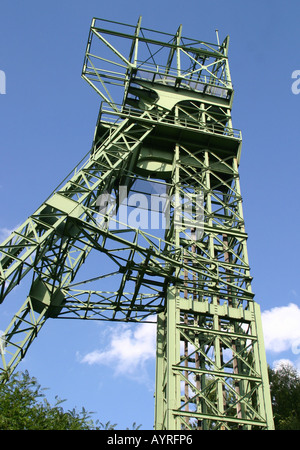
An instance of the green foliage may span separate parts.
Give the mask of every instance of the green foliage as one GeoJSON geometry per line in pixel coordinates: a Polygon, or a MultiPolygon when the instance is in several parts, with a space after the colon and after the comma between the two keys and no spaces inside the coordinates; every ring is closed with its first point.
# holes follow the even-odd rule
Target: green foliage
{"type": "MultiPolygon", "coordinates": [[[[131,431],[132,430],[139,430],[141,426],[141,424],[139,425],[137,425],[135,421],[132,425],[131,431]]],[[[128,430],[131,428],[126,428],[126,430],[128,430]]]]}
{"type": "Polygon", "coordinates": [[[14,375],[4,384],[0,384],[0,430],[80,430],[93,428],[93,423],[90,418],[90,414],[83,408],[81,412],[77,413],[75,409],[65,412],[61,406],[62,400],[56,397],[56,401],[54,406],[50,405],[43,392],[44,391],[38,383],[36,379],[29,376],[28,372],[23,373],[18,373],[14,375]]]}
{"type": "Polygon", "coordinates": [[[280,430],[300,430],[300,378],[296,369],[290,364],[282,364],[275,370],[269,368],[269,374],[272,402],[274,419],[275,429],[280,430]]]}
{"type": "MultiPolygon", "coordinates": [[[[114,430],[116,425],[109,422],[104,424],[98,421],[94,423],[91,417],[91,413],[86,411],[83,407],[79,413],[75,409],[65,412],[61,405],[65,401],[56,397],[54,407],[46,400],[43,390],[35,378],[30,377],[27,371],[25,372],[12,375],[6,383],[0,384],[0,430],[114,430]]],[[[139,429],[138,428],[134,422],[133,429],[139,429]]]]}
{"type": "Polygon", "coordinates": [[[102,422],[98,422],[99,426],[99,429],[106,430],[114,430],[117,424],[111,424],[110,421],[109,421],[104,424],[102,422]]]}

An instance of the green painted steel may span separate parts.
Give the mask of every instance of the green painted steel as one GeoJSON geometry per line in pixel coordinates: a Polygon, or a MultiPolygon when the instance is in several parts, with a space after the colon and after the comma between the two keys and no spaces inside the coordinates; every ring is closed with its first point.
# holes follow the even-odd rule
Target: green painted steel
{"type": "Polygon", "coordinates": [[[273,429],[273,421],[260,311],[252,292],[238,168],[241,155],[241,132],[233,128],[231,117],[233,93],[228,60],[228,37],[221,43],[214,44],[184,37],[181,25],[174,35],[141,27],[141,17],[136,26],[98,19],[92,20],[81,76],[96,90],[102,100],[91,150],[42,205],[0,247],[0,302],[31,271],[33,279],[27,298],[1,337],[1,378],[4,382],[23,357],[48,317],[131,322],[157,321],[157,334],[155,413],[155,430],[205,429],[273,429]],[[93,252],[105,262],[88,280],[76,281],[76,274],[93,252]],[[144,210],[132,210],[134,195],[147,201],[144,210]],[[141,227],[137,217],[144,219],[148,226],[141,227]],[[158,220],[166,219],[164,227],[156,226],[158,220]],[[164,212],[159,204],[164,201],[164,212]]]}

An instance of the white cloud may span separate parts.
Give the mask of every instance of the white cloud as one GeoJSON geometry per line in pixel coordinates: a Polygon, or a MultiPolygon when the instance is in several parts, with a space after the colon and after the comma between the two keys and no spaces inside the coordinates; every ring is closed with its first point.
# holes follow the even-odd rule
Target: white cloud
{"type": "Polygon", "coordinates": [[[150,324],[145,323],[132,327],[124,324],[114,327],[110,327],[111,334],[108,346],[104,349],[97,349],[85,355],[81,360],[82,363],[87,363],[91,365],[96,364],[101,364],[109,366],[113,368],[116,375],[126,375],[131,377],[140,381],[145,381],[147,377],[145,363],[151,359],[155,359],[156,353],[156,328],[155,324],[150,324]]]}
{"type": "Polygon", "coordinates": [[[294,363],[291,360],[287,359],[281,359],[273,361],[273,368],[276,372],[278,370],[283,366],[290,366],[294,367],[294,363]]]}
{"type": "Polygon", "coordinates": [[[297,370],[298,376],[300,376],[300,359],[296,359],[295,361],[292,361],[288,359],[281,359],[273,361],[272,365],[274,370],[276,371],[280,369],[283,366],[290,366],[295,369],[297,370]]]}
{"type": "Polygon", "coordinates": [[[263,325],[265,346],[267,351],[272,351],[277,353],[292,349],[291,350],[295,353],[294,349],[296,348],[300,341],[300,309],[295,303],[290,303],[288,306],[276,307],[266,311],[262,312],[262,321],[263,325]]]}

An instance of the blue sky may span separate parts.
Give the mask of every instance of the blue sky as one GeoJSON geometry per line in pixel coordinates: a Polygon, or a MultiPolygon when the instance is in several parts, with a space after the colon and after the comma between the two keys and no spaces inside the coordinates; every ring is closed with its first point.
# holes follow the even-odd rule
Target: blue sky
{"type": "MultiPolygon", "coordinates": [[[[6,76],[6,94],[0,94],[0,240],[33,213],[90,148],[99,106],[99,97],[80,77],[90,23],[93,16],[134,24],[142,14],[142,26],[172,33],[182,24],[184,35],[215,43],[215,29],[219,30],[220,39],[230,35],[229,53],[231,73],[235,91],[232,116],[234,128],[242,129],[243,145],[240,169],[246,228],[249,235],[248,247],[256,301],[261,305],[268,361],[271,366],[280,359],[289,359],[300,369],[300,318],[299,263],[299,238],[297,232],[299,221],[298,183],[300,135],[299,120],[300,96],[292,93],[292,72],[300,69],[299,45],[300,41],[299,14],[300,4],[296,1],[261,1],[243,2],[236,0],[205,2],[192,0],[187,3],[167,0],[144,2],[133,0],[111,2],[56,0],[49,2],[30,0],[5,2],[1,5],[0,24],[0,69],[6,76]]],[[[65,408],[82,407],[95,412],[94,418],[119,424],[118,428],[130,426],[135,420],[149,430],[153,427],[155,358],[153,326],[140,327],[79,321],[59,321],[51,320],[42,330],[19,369],[28,369],[48,391],[47,396],[66,398],[65,408]]],[[[16,304],[27,295],[26,284],[14,291],[1,306],[0,328],[5,329],[16,310],[16,304]]]]}

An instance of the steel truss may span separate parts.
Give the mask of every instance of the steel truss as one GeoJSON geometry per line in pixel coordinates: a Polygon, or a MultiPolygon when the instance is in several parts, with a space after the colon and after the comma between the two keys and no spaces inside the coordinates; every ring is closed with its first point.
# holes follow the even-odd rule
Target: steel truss
{"type": "Polygon", "coordinates": [[[157,356],[155,410],[155,429],[273,429],[273,422],[259,306],[252,293],[238,169],[241,149],[241,132],[232,127],[231,114],[233,92],[228,62],[228,38],[221,44],[211,44],[183,37],[181,25],[174,35],[142,28],[140,18],[135,26],[93,18],[81,76],[100,94],[102,101],[91,150],[37,211],[0,246],[0,302],[31,271],[33,276],[28,296],[2,336],[0,349],[2,358],[1,377],[4,382],[23,357],[47,319],[58,318],[135,322],[157,321],[157,356]],[[168,221],[164,230],[136,226],[122,211],[128,193],[143,194],[150,198],[153,187],[155,192],[164,192],[165,205],[157,213],[168,221]],[[100,271],[89,279],[79,280],[76,276],[93,249],[109,262],[109,270],[100,271]]]}

